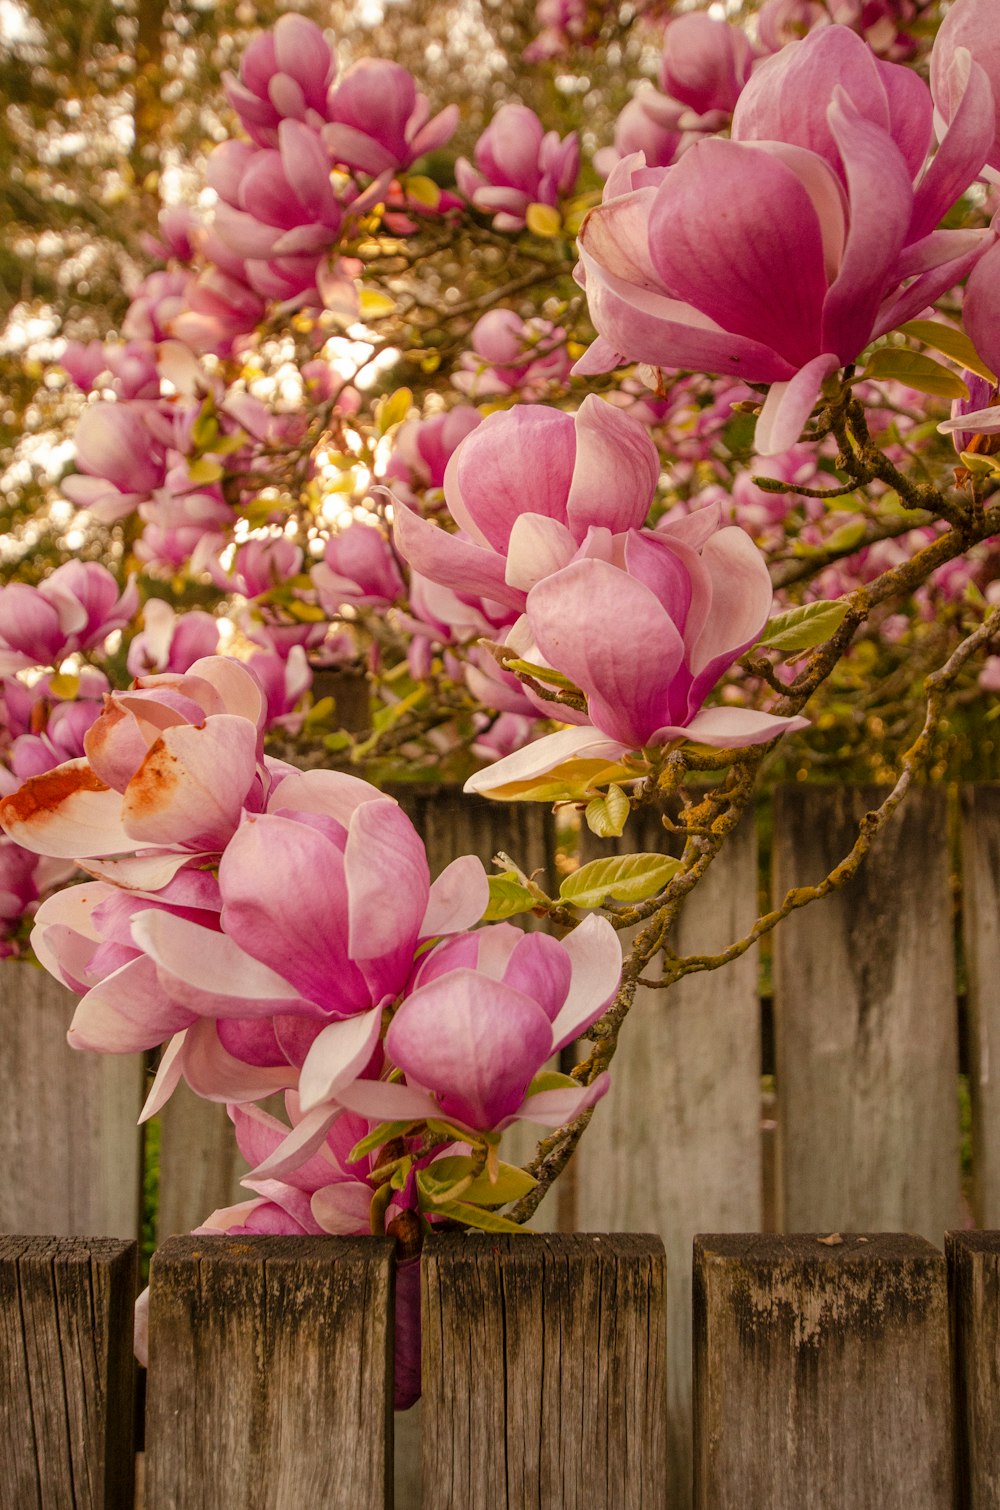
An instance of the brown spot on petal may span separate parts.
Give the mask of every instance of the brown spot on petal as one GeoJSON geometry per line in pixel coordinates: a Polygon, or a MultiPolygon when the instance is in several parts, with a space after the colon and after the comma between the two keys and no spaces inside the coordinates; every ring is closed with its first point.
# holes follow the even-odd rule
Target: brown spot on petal
{"type": "Polygon", "coordinates": [[[13,825],[29,822],[42,816],[56,812],[71,798],[81,792],[102,792],[110,790],[87,766],[67,768],[63,767],[29,778],[16,792],[0,801],[0,823],[13,825]]]}
{"type": "Polygon", "coordinates": [[[154,814],[159,814],[172,797],[181,780],[181,766],[176,756],[169,751],[161,737],[152,745],[139,768],[129,783],[125,796],[124,809],[129,822],[154,814]]]}

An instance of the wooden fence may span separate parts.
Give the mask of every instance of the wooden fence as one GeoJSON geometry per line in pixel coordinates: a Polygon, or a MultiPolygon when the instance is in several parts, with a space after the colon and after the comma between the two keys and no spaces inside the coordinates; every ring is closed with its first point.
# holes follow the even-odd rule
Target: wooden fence
{"type": "MultiPolygon", "coordinates": [[[[543,1206],[538,1227],[560,1231],[655,1231],[664,1239],[668,1262],[668,1473],[672,1507],[690,1507],[693,1457],[690,1249],[696,1231],[910,1231],[940,1246],[948,1229],[1000,1226],[1000,785],[965,789],[956,803],[940,787],[914,791],[850,887],[784,922],[762,960],[754,949],[720,971],[690,976],[668,995],[643,989],[624,1032],[611,1086],[566,1178],[543,1206]],[[960,1086],[971,1108],[971,1152],[961,1149],[960,1086]]],[[[142,1145],[134,1124],[150,1068],[135,1059],[73,1055],[62,1042],[73,1004],[61,988],[28,966],[0,966],[0,1156],[8,1173],[0,1186],[0,1232],[138,1236],[141,1205],[142,1145]]],[[[715,952],[743,934],[760,909],[795,884],[816,882],[848,851],[860,818],[885,792],[805,784],[781,791],[758,825],[747,823],[712,868],[682,916],[680,946],[684,952],[715,952]]],[[[197,1225],[215,1207],[239,1198],[240,1168],[224,1113],[180,1089],[160,1120],[159,1241],[197,1225]]],[[[420,794],[404,798],[438,870],[457,853],[506,851],[556,884],[552,817],[530,806],[503,807],[452,794],[420,794]]],[[[655,823],[634,824],[618,848],[661,849],[668,838],[655,823]]],[[[399,1496],[402,1510],[419,1502],[413,1473],[399,1496]]],[[[410,1414],[400,1421],[404,1443],[417,1433],[410,1414]]]]}
{"type": "MultiPolygon", "coordinates": [[[[0,1505],[12,1510],[392,1510],[393,1247],[387,1239],[171,1238],[152,1260],[144,1454],[136,1460],[129,1316],[137,1255],[133,1242],[0,1238],[0,1376],[6,1433],[0,1460],[0,1505]]],[[[700,1510],[995,1510],[1000,1503],[1000,1233],[949,1234],[947,1256],[920,1237],[872,1234],[700,1236],[694,1248],[695,1505],[700,1510]]],[[[665,1261],[658,1238],[614,1235],[495,1237],[478,1234],[432,1238],[422,1261],[423,1510],[673,1510],[667,1487],[665,1261]]]]}

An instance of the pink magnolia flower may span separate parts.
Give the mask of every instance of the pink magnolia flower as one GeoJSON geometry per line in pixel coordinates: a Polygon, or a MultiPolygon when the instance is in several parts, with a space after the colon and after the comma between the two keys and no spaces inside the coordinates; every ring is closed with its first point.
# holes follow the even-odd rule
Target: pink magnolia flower
{"type": "Polygon", "coordinates": [[[519,406],[491,415],[458,447],[445,477],[445,502],[465,536],[450,535],[406,509],[395,510],[394,531],[399,553],[421,574],[462,594],[475,593],[520,611],[527,592],[539,579],[569,562],[593,528],[619,534],[643,524],[659,477],[659,456],[643,427],[631,417],[590,394],[575,416],[537,406],[519,406]]]}
{"type": "Polygon", "coordinates": [[[390,544],[377,526],[356,522],[328,539],[323,560],[312,568],[310,574],[317,591],[320,604],[331,618],[336,617],[344,605],[385,608],[405,597],[405,585],[390,544]]]}
{"type": "Polygon", "coordinates": [[[87,406],[79,418],[74,436],[78,473],[61,481],[61,490],[71,502],[90,511],[103,523],[112,523],[127,516],[164,481],[165,467],[163,455],[143,417],[132,405],[101,402],[87,406]]]}
{"type": "Polygon", "coordinates": [[[568,379],[571,363],[566,347],[566,330],[538,317],[524,320],[511,309],[494,309],[481,317],[471,332],[472,351],[461,354],[460,369],[451,375],[453,385],[469,396],[478,399],[491,395],[517,395],[527,402],[535,400],[552,384],[561,385],[568,379]]]}
{"type": "Polygon", "coordinates": [[[623,108],[616,120],[613,145],[594,154],[594,166],[606,178],[618,162],[636,152],[642,152],[648,167],[665,167],[672,163],[679,153],[686,134],[681,125],[684,109],[679,103],[666,97],[650,86],[640,90],[623,108]]]}
{"type": "Polygon", "coordinates": [[[753,58],[752,48],[744,32],[737,27],[702,14],[692,13],[672,19],[666,29],[660,79],[664,93],[689,108],[698,118],[714,113],[724,117],[731,114],[749,77],[753,58]]]}
{"type": "Polygon", "coordinates": [[[545,132],[535,112],[519,104],[502,105],[474,148],[475,168],[464,158],[458,158],[454,169],[459,190],[481,211],[493,214],[494,227],[507,232],[524,229],[526,212],[533,202],[553,206],[573,191],[579,169],[579,147],[576,132],[560,140],[556,131],[545,132]]]}
{"type": "Polygon", "coordinates": [[[328,92],[335,78],[337,65],[335,53],[320,28],[303,16],[291,12],[280,17],[271,31],[255,37],[242,57],[238,78],[228,72],[223,74],[223,84],[227,97],[253,141],[263,147],[275,147],[281,122],[291,120],[317,127],[325,121],[328,92]]]}
{"type": "Polygon", "coordinates": [[[961,78],[966,66],[959,55],[967,51],[976,64],[986,72],[993,90],[995,116],[993,137],[986,160],[992,179],[1000,178],[1000,30],[997,25],[996,7],[992,0],[956,0],[948,9],[937,34],[931,56],[931,85],[936,107],[945,121],[952,124],[961,108],[961,78]]]}
{"type": "Polygon", "coordinates": [[[625,539],[621,564],[586,555],[539,581],[528,593],[525,614],[506,639],[524,658],[563,674],[585,694],[586,715],[560,708],[563,719],[580,725],[546,737],[471,777],[465,790],[510,797],[522,796],[523,785],[574,761],[611,763],[630,751],[687,740],[712,746],[744,746],[764,742],[807,723],[743,708],[701,706],[721,675],[759,638],[771,610],[773,594],[764,557],[742,529],[718,526],[718,509],[708,508],[657,531],[632,531],[625,539]]]}
{"type": "Polygon", "coordinates": [[[388,1060],[405,1071],[406,1085],[378,1080],[356,1079],[335,1092],[339,1103],[368,1117],[396,1120],[444,1118],[459,1130],[474,1133],[498,1131],[519,1118],[554,1127],[572,1120],[604,1095],[609,1081],[603,1074],[589,1087],[569,1083],[554,1089],[531,1089],[532,1080],[552,1054],[581,1035],[595,1021],[613,997],[621,972],[621,948],[614,930],[606,919],[591,915],[562,942],[542,933],[527,934],[505,922],[446,941],[425,958],[385,1037],[388,1060]]]}
{"type": "Polygon", "coordinates": [[[302,645],[292,645],[286,657],[267,650],[255,651],[245,663],[257,678],[265,694],[267,706],[265,726],[269,729],[277,725],[294,735],[300,732],[305,714],[300,706],[304,695],[312,685],[313,671],[302,645]]]}
{"type": "Polygon", "coordinates": [[[741,126],[772,132],[768,140],[702,140],[672,168],[649,171],[638,158],[620,164],[607,182],[604,203],[589,214],[580,232],[581,272],[599,338],[573,370],[588,373],[608,370],[625,360],[729,374],[772,386],[758,423],[756,449],[767,456],[796,442],[827,375],[855,359],[870,341],[918,313],[965,275],[994,240],[993,231],[934,231],[937,221],[980,170],[993,116],[986,76],[972,64],[962,105],[939,153],[914,191],[912,174],[918,148],[913,135],[899,136],[909,161],[889,130],[858,109],[840,77],[848,76],[840,53],[860,48],[873,72],[868,82],[888,119],[889,103],[912,97],[912,85],[899,86],[894,68],[888,88],[862,43],[840,28],[830,28],[789,47],[759,71],[776,70],[776,93],[752,96],[741,126]],[[838,154],[839,173],[822,152],[774,137],[797,100],[796,130],[838,154]],[[816,77],[828,54],[827,38],[834,38],[834,89],[820,97],[816,77]]]}
{"type": "Polygon", "coordinates": [[[49,890],[68,881],[73,872],[73,866],[39,856],[22,849],[4,836],[0,836],[0,959],[12,958],[21,952],[16,936],[23,921],[34,913],[40,898],[49,890]]]}
{"type": "Polygon", "coordinates": [[[396,433],[393,450],[383,474],[399,490],[402,483],[410,490],[443,487],[446,466],[456,448],[465,437],[482,422],[482,416],[477,409],[464,404],[426,419],[413,418],[406,420],[396,433]]]}
{"type": "Polygon", "coordinates": [[[139,849],[166,850],[176,869],[193,854],[218,854],[238,826],[244,808],[260,809],[271,778],[260,749],[265,701],[257,681],[240,663],[220,656],[196,661],[185,675],[168,674],[140,679],[131,691],[112,694],[85,738],[86,760],[74,760],[30,780],[0,804],[0,821],[12,839],[38,853],[81,860],[132,853],[139,849]]]}
{"type": "MultiPolygon", "coordinates": [[[[209,164],[208,181],[220,196],[214,223],[215,233],[242,258],[266,263],[275,258],[313,258],[313,268],[319,255],[337,244],[343,219],[343,208],[334,193],[330,175],[330,160],[318,133],[300,121],[283,120],[278,128],[278,148],[256,149],[242,142],[230,141],[215,150],[209,164]]],[[[314,282],[311,273],[307,287],[314,282]]]]}
{"type": "Polygon", "coordinates": [[[121,593],[113,575],[97,562],[68,561],[54,570],[37,588],[15,581],[0,589],[0,673],[5,674],[33,666],[56,665],[70,653],[99,646],[113,630],[123,628],[134,616],[138,607],[138,592],[131,578],[121,593]]]}
{"type": "Polygon", "coordinates": [[[449,105],[431,119],[427,98],[417,91],[415,81],[406,69],[391,61],[366,58],[352,64],[330,95],[327,106],[327,123],[322,130],[324,145],[334,161],[374,177],[408,168],[417,158],[444,145],[455,131],[459,116],[458,105],[449,105]]]}
{"type": "Polygon", "coordinates": [[[100,703],[87,699],[59,702],[49,713],[43,730],[37,733],[23,733],[14,740],[7,755],[8,771],[0,770],[0,793],[6,795],[14,791],[30,777],[50,771],[67,761],[83,756],[86,734],[101,713],[100,703]]]}
{"type": "Polygon", "coordinates": [[[213,581],[220,591],[239,594],[250,600],[261,597],[294,578],[303,570],[303,550],[285,535],[251,539],[238,546],[228,569],[223,568],[215,555],[207,550],[196,558],[196,565],[209,571],[213,581]]]}
{"type": "Polygon", "coordinates": [[[219,641],[219,622],[212,614],[197,609],[178,615],[165,599],[149,598],[143,607],[143,630],[131,640],[126,663],[130,676],[140,677],[163,672],[185,673],[197,661],[216,653],[219,641]]]}

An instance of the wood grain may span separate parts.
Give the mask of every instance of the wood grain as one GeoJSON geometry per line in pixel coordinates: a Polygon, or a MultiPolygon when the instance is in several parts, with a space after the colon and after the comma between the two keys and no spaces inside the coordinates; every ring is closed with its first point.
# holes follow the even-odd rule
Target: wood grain
{"type": "Polygon", "coordinates": [[[830,1510],[841,1505],[896,1510],[952,1510],[953,1487],[945,1256],[919,1237],[844,1234],[842,1243],[828,1247],[816,1236],[702,1236],[695,1244],[695,1503],[698,1510],[830,1510]]]}
{"type": "Polygon", "coordinates": [[[391,1240],[364,1238],[172,1238],[154,1257],[151,1270],[150,1355],[147,1389],[146,1510],[302,1510],[306,1505],[340,1510],[391,1510],[393,1257],[391,1240]]]}
{"type": "Polygon", "coordinates": [[[949,1232],[946,1241],[952,1312],[952,1329],[959,1510],[1000,1510],[1000,1232],[949,1232]]]}
{"type": "MultiPolygon", "coordinates": [[[[691,1503],[692,1445],[691,1324],[691,1240],[699,1229],[748,1231],[762,1226],[760,1040],[756,949],[719,971],[689,976],[668,992],[639,989],[611,1069],[611,1087],[584,1136],[569,1172],[575,1199],[575,1225],[582,1230],[640,1230],[651,1227],[662,1237],[667,1253],[668,1333],[668,1455],[671,1510],[687,1510],[691,1503]]],[[[684,908],[675,945],[682,953],[718,951],[745,933],[756,915],[756,835],[752,820],[734,834],[684,908]]],[[[664,850],[668,837],[654,814],[643,814],[614,847],[593,840],[584,851],[584,859],[624,850],[626,842],[638,851],[664,850]]]]}
{"type": "Polygon", "coordinates": [[[18,1173],[0,1181],[0,1232],[137,1237],[140,1223],[141,1135],[137,1122],[144,1094],[142,1056],[82,1053],[69,1048],[65,1038],[76,1003],[66,988],[39,968],[24,962],[2,961],[0,973],[0,1165],[18,1173]]]}
{"type": "Polygon", "coordinates": [[[118,1240],[29,1237],[0,1237],[0,1395],[6,1439],[0,1454],[0,1505],[11,1510],[131,1510],[133,1490],[133,1412],[132,1308],[136,1291],[136,1243],[118,1240]]]}
{"type": "MultiPolygon", "coordinates": [[[[252,1193],[239,1185],[248,1168],[237,1147],[233,1126],[222,1104],[201,1099],[182,1080],[160,1114],[160,1158],[156,1232],[158,1244],[172,1236],[185,1235],[206,1222],[215,1210],[252,1198],[252,1193]]],[[[275,1114],[284,1117],[280,1107],[275,1114]]]]}
{"type": "Polygon", "coordinates": [[[479,1235],[433,1238],[423,1250],[423,1461],[425,1506],[434,1510],[653,1510],[666,1502],[664,1253],[659,1238],[618,1235],[494,1237],[479,1235]]]}
{"type": "MultiPolygon", "coordinates": [[[[958,1073],[952,906],[949,882],[946,794],[940,787],[913,790],[886,830],[879,836],[857,877],[842,890],[786,918],[774,935],[774,989],[779,1120],[785,1231],[841,1228],[914,1231],[938,1243],[960,1219],[958,1073]]],[[[884,789],[802,785],[780,789],[776,797],[774,833],[774,896],[779,899],[792,887],[817,883],[847,854],[857,835],[859,820],[885,796],[884,789]]]]}
{"type": "Polygon", "coordinates": [[[1000,784],[964,788],[961,795],[961,857],[963,937],[967,982],[969,1081],[972,1116],[973,1165],[972,1204],[978,1226],[1000,1228],[1000,905],[1000,784]]]}

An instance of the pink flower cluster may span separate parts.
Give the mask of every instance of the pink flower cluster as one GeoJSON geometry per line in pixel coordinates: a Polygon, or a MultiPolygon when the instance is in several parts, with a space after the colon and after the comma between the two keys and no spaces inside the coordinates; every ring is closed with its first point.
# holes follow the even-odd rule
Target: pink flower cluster
{"type": "Polygon", "coordinates": [[[796,441],[828,375],[856,359],[870,341],[917,315],[968,273],[996,239],[993,230],[937,230],[938,222],[985,167],[997,129],[992,77],[944,31],[934,48],[934,97],[913,71],[878,60],[853,31],[834,25],[789,45],[757,68],[736,101],[731,138],[699,140],[673,168],[649,168],[638,153],[618,165],[607,181],[603,204],[590,213],[580,232],[580,274],[599,336],[574,371],[600,373],[627,361],[731,375],[771,386],[756,431],[761,454],[781,452],[796,441]],[[928,166],[934,106],[949,124],[928,166]]]}
{"type": "MultiPolygon", "coordinates": [[[[420,1177],[437,1158],[494,1153],[499,1132],[519,1118],[554,1127],[573,1119],[605,1093],[606,1074],[587,1087],[552,1074],[535,1083],[547,1059],[594,1022],[617,988],[622,952],[610,923],[592,915],[562,942],[501,923],[470,933],[487,906],[488,888],[481,862],[471,855],[456,860],[431,884],[423,843],[395,801],[354,776],[326,771],[300,772],[261,754],[264,696],[255,677],[236,661],[210,656],[184,673],[140,678],[130,692],[111,695],[86,738],[86,756],[31,779],[0,804],[3,831],[25,851],[77,861],[93,879],[52,896],[38,910],[32,942],[43,965],[81,997],[69,1035],[72,1045],[105,1053],[165,1048],[144,1116],[160,1108],[183,1076],[199,1095],[230,1104],[241,1147],[252,1164],[251,1203],[214,1219],[231,1230],[333,1232],[369,1231],[372,1161],[351,1160],[351,1148],[387,1121],[408,1138],[399,1190],[382,1216],[387,1230],[403,1211],[436,1210],[420,1177]],[[286,1093],[287,1126],[251,1104],[280,1089],[286,1093]],[[416,1156],[417,1141],[429,1123],[446,1128],[439,1146],[416,1156]]],[[[475,1221],[475,1200],[457,1209],[475,1221]]]]}
{"type": "Polygon", "coordinates": [[[515,232],[524,228],[529,207],[535,203],[555,208],[574,188],[579,170],[579,143],[575,132],[561,139],[555,131],[546,132],[536,114],[526,106],[508,103],[500,108],[474,148],[475,167],[464,158],[458,158],[455,168],[457,186],[476,209],[492,215],[495,229],[515,232]]]}

